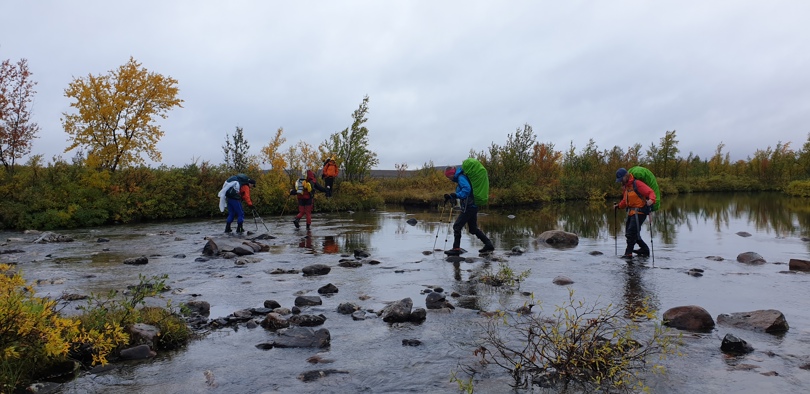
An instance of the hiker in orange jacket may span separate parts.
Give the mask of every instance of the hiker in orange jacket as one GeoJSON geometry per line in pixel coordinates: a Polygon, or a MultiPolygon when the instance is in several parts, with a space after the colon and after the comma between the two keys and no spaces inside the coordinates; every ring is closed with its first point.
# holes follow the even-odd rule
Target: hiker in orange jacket
{"type": "Polygon", "coordinates": [[[332,196],[334,182],[339,172],[334,157],[330,157],[325,160],[322,172],[322,179],[324,180],[326,189],[326,197],[329,198],[332,196]]]}
{"type": "Polygon", "coordinates": [[[622,200],[614,204],[614,209],[625,209],[627,212],[627,217],[625,229],[625,235],[627,244],[625,252],[622,258],[628,259],[632,259],[634,251],[639,256],[646,257],[650,255],[650,250],[648,246],[641,238],[641,229],[646,217],[650,214],[652,205],[656,202],[656,196],[653,190],[643,182],[637,179],[624,168],[619,168],[616,173],[616,182],[621,183],[623,191],[623,195],[622,200]],[[632,250],[637,243],[640,249],[632,250]]]}

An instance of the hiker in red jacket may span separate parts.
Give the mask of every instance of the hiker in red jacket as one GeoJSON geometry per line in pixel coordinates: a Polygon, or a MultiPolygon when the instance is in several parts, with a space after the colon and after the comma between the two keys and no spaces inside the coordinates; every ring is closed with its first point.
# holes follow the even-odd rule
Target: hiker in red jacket
{"type": "Polygon", "coordinates": [[[616,182],[621,183],[623,190],[623,195],[622,200],[614,204],[614,209],[626,209],[628,215],[625,228],[625,235],[627,244],[625,252],[622,258],[628,259],[632,259],[634,251],[639,256],[646,257],[650,255],[650,250],[648,246],[641,238],[641,229],[646,217],[650,214],[652,205],[656,202],[656,196],[653,190],[643,182],[637,179],[624,168],[619,168],[616,173],[616,182]],[[632,250],[637,243],[640,249],[632,250]]]}

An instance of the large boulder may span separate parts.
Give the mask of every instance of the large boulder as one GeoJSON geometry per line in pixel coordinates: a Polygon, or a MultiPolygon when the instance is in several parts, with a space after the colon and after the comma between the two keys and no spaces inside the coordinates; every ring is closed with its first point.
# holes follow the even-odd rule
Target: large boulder
{"type": "Polygon", "coordinates": [[[789,262],[789,270],[794,271],[810,271],[810,261],[806,260],[798,259],[790,259],[789,262]]]}
{"type": "Polygon", "coordinates": [[[406,298],[390,304],[383,309],[381,315],[383,321],[390,323],[409,322],[413,304],[412,298],[406,298]]]}
{"type": "Polygon", "coordinates": [[[279,333],[279,335],[274,341],[274,346],[278,348],[322,348],[329,347],[331,343],[331,336],[329,330],[322,328],[317,330],[307,327],[293,327],[279,333]]]}
{"type": "Polygon", "coordinates": [[[710,314],[704,308],[693,305],[687,306],[680,306],[669,309],[663,315],[663,324],[680,330],[697,331],[708,331],[714,328],[715,323],[710,314]]]}
{"type": "Polygon", "coordinates": [[[718,324],[728,325],[743,329],[772,333],[779,333],[787,331],[789,327],[784,315],[780,311],[772,309],[766,310],[757,310],[749,312],[741,312],[718,315],[717,320],[718,324]]]}
{"type": "Polygon", "coordinates": [[[572,247],[578,245],[578,237],[576,234],[559,230],[550,230],[544,232],[537,238],[537,242],[545,243],[549,245],[560,247],[572,247]]]}
{"type": "Polygon", "coordinates": [[[737,255],[737,261],[745,264],[758,265],[767,263],[764,257],[755,252],[745,252],[737,255]]]}

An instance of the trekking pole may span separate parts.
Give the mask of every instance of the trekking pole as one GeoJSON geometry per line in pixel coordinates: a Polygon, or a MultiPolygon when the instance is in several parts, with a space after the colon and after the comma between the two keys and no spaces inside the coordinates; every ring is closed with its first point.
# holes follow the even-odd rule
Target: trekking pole
{"type": "Polygon", "coordinates": [[[614,203],[614,219],[613,223],[614,237],[614,252],[617,257],[618,255],[618,242],[617,233],[618,229],[617,220],[617,207],[614,203]]]}
{"type": "Polygon", "coordinates": [[[449,211],[448,218],[448,229],[446,233],[444,244],[444,248],[445,250],[447,249],[446,246],[451,227],[452,216],[453,210],[453,206],[451,205],[450,209],[447,211],[449,211]]]}
{"type": "Polygon", "coordinates": [[[446,204],[442,204],[442,209],[440,215],[439,225],[437,227],[437,233],[434,240],[433,251],[435,251],[436,245],[438,239],[439,233],[441,229],[443,221],[444,209],[445,211],[446,204]]]}
{"type": "Polygon", "coordinates": [[[262,221],[261,222],[268,233],[270,231],[268,227],[266,225],[264,221],[261,217],[257,212],[255,208],[253,210],[254,220],[255,224],[256,222],[257,231],[259,230],[258,225],[258,221],[262,221]]]}
{"type": "Polygon", "coordinates": [[[653,232],[653,228],[652,221],[653,223],[652,210],[649,215],[649,225],[651,237],[650,240],[651,253],[653,268],[655,267],[654,250],[653,232]]]}

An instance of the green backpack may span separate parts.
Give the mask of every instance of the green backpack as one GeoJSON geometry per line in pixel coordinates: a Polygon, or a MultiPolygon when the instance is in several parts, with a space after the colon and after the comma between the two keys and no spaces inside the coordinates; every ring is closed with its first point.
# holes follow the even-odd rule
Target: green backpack
{"type": "Polygon", "coordinates": [[[486,168],[476,158],[468,158],[463,161],[462,166],[462,170],[469,180],[472,188],[475,204],[480,207],[484,206],[488,204],[489,186],[488,174],[486,168]]]}
{"type": "MultiPolygon", "coordinates": [[[[656,196],[656,202],[652,205],[651,210],[656,211],[660,208],[661,196],[660,190],[656,178],[652,172],[648,169],[644,167],[640,166],[636,166],[629,169],[628,172],[633,175],[634,178],[643,182],[651,188],[654,192],[656,196]]],[[[634,187],[635,190],[635,184],[634,187]]]]}

